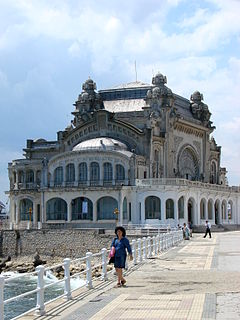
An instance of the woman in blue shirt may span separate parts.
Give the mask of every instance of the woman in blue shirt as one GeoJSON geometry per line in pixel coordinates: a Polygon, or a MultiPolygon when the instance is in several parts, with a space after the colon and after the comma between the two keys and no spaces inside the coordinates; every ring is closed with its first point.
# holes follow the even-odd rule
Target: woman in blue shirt
{"type": "Polygon", "coordinates": [[[131,247],[129,241],[125,236],[126,236],[126,232],[124,228],[122,226],[118,226],[115,230],[115,234],[118,236],[112,241],[111,248],[114,247],[115,249],[115,253],[114,258],[115,256],[114,265],[118,278],[117,286],[120,287],[120,286],[125,284],[127,282],[126,281],[123,277],[122,273],[122,269],[125,268],[125,264],[127,255],[126,250],[126,248],[130,256],[130,260],[132,260],[132,252],[131,247]]]}

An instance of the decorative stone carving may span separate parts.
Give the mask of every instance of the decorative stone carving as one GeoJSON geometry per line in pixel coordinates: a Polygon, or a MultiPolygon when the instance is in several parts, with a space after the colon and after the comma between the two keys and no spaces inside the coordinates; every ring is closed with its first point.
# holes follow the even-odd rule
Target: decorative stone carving
{"type": "Polygon", "coordinates": [[[205,126],[209,127],[211,126],[211,122],[209,120],[211,116],[211,114],[209,111],[207,104],[205,104],[202,102],[203,98],[203,96],[199,91],[195,91],[191,96],[190,98],[191,110],[194,117],[199,120],[202,121],[205,126]]]}
{"type": "Polygon", "coordinates": [[[89,120],[92,118],[92,114],[93,112],[104,108],[102,100],[99,94],[100,93],[95,92],[96,88],[96,83],[90,78],[84,82],[82,86],[82,93],[78,96],[78,100],[75,103],[76,108],[74,112],[71,113],[75,115],[75,117],[73,121],[74,126],[76,126],[81,123],[89,120]]]}
{"type": "Polygon", "coordinates": [[[173,94],[171,90],[166,85],[165,87],[165,83],[167,83],[167,79],[165,75],[164,77],[163,75],[159,73],[154,77],[152,79],[152,83],[154,86],[153,88],[148,90],[147,92],[147,96],[145,100],[147,105],[151,107],[151,109],[156,110],[160,110],[161,107],[172,107],[174,102],[173,94]]]}

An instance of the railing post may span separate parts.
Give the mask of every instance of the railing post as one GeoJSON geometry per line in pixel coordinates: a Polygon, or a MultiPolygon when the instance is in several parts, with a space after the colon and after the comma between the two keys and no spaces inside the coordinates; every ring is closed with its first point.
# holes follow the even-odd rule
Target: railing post
{"type": "Polygon", "coordinates": [[[5,281],[3,276],[1,274],[0,277],[0,320],[4,320],[4,283],[5,281]]]}
{"type": "Polygon", "coordinates": [[[70,277],[70,261],[72,261],[68,258],[64,259],[64,276],[65,280],[64,289],[65,298],[68,300],[71,300],[72,298],[71,292],[70,277]]]}
{"type": "Polygon", "coordinates": [[[87,252],[86,255],[86,285],[90,290],[93,286],[92,285],[92,265],[91,267],[92,254],[91,252],[87,252]]]}
{"type": "Polygon", "coordinates": [[[147,247],[147,241],[146,237],[143,237],[143,259],[146,260],[147,258],[147,250],[146,245],[147,247]]]}
{"type": "Polygon", "coordinates": [[[154,237],[155,241],[155,249],[154,252],[156,256],[158,252],[158,240],[157,236],[154,237]]]}
{"type": "Polygon", "coordinates": [[[108,249],[104,248],[101,250],[102,256],[102,274],[101,279],[103,280],[107,280],[107,260],[106,258],[107,254],[107,250],[108,249]]]}
{"type": "Polygon", "coordinates": [[[140,238],[137,240],[138,244],[138,256],[139,262],[142,262],[142,253],[141,246],[142,248],[141,244],[142,242],[140,238]]]}
{"type": "Polygon", "coordinates": [[[153,246],[153,250],[152,251],[155,256],[156,254],[156,239],[154,235],[152,238],[153,246]]]}
{"type": "Polygon", "coordinates": [[[40,315],[44,315],[45,313],[44,295],[44,267],[40,265],[41,266],[37,266],[36,269],[38,273],[37,286],[38,291],[37,294],[37,299],[36,314],[40,315]]]}
{"type": "Polygon", "coordinates": [[[134,238],[132,241],[132,247],[133,261],[134,265],[138,264],[137,263],[137,258],[136,245],[136,241],[134,238]]]}
{"type": "Polygon", "coordinates": [[[149,259],[152,255],[151,241],[151,237],[149,237],[147,238],[148,242],[148,257],[149,259]]]}
{"type": "Polygon", "coordinates": [[[158,254],[159,250],[159,234],[157,234],[156,239],[156,254],[158,254]]]}

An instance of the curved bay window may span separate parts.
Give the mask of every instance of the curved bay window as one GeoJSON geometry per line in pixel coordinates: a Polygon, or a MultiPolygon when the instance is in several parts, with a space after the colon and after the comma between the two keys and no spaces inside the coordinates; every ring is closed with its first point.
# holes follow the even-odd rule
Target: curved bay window
{"type": "Polygon", "coordinates": [[[54,171],[54,185],[62,185],[63,181],[63,167],[57,167],[54,171]]]}
{"type": "MultiPolygon", "coordinates": [[[[30,221],[30,210],[33,214],[33,203],[31,200],[27,199],[24,199],[20,200],[20,220],[23,221],[30,221]]],[[[31,216],[31,221],[33,221],[33,215],[32,213],[31,216]]]]}
{"type": "Polygon", "coordinates": [[[172,199],[168,199],[166,202],[166,219],[174,219],[174,201],[172,199]]]}
{"type": "Polygon", "coordinates": [[[111,197],[101,197],[97,202],[97,219],[100,220],[115,220],[116,218],[116,216],[114,212],[115,209],[118,208],[118,201],[111,197]]]}
{"type": "Polygon", "coordinates": [[[100,175],[99,164],[96,162],[92,162],[90,166],[90,181],[92,184],[97,183],[99,183],[100,175]]]}
{"type": "Polygon", "coordinates": [[[48,200],[47,204],[46,213],[46,219],[49,220],[67,220],[67,202],[60,198],[54,198],[49,200],[48,200]]]}
{"type": "Polygon", "coordinates": [[[112,164],[110,163],[104,163],[103,169],[104,167],[104,173],[103,178],[104,182],[108,181],[109,182],[111,181],[112,182],[113,175],[112,164]]]}
{"type": "Polygon", "coordinates": [[[80,198],[73,199],[71,205],[72,203],[72,220],[93,220],[93,206],[92,201],[85,197],[78,197],[80,198]]]}
{"type": "Polygon", "coordinates": [[[79,164],[79,183],[83,184],[86,183],[87,183],[87,163],[83,162],[79,164]]]}
{"type": "Polygon", "coordinates": [[[66,182],[69,183],[73,183],[75,180],[75,168],[73,163],[71,163],[67,165],[66,168],[66,182]]]}
{"type": "Polygon", "coordinates": [[[184,219],[184,198],[183,196],[179,198],[178,203],[178,219],[184,219]]]}
{"type": "Polygon", "coordinates": [[[154,196],[150,196],[146,198],[145,203],[145,219],[161,219],[161,201],[158,197],[154,196]]]}
{"type": "Polygon", "coordinates": [[[125,179],[125,171],[124,167],[120,164],[117,164],[116,167],[116,180],[119,181],[124,181],[125,179]]]}

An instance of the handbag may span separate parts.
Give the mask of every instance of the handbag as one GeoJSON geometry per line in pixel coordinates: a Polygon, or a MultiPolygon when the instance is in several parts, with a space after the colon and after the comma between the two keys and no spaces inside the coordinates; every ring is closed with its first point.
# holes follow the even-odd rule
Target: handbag
{"type": "Polygon", "coordinates": [[[109,254],[109,260],[108,264],[110,264],[114,263],[115,259],[115,247],[112,246],[112,247],[109,254]]]}

